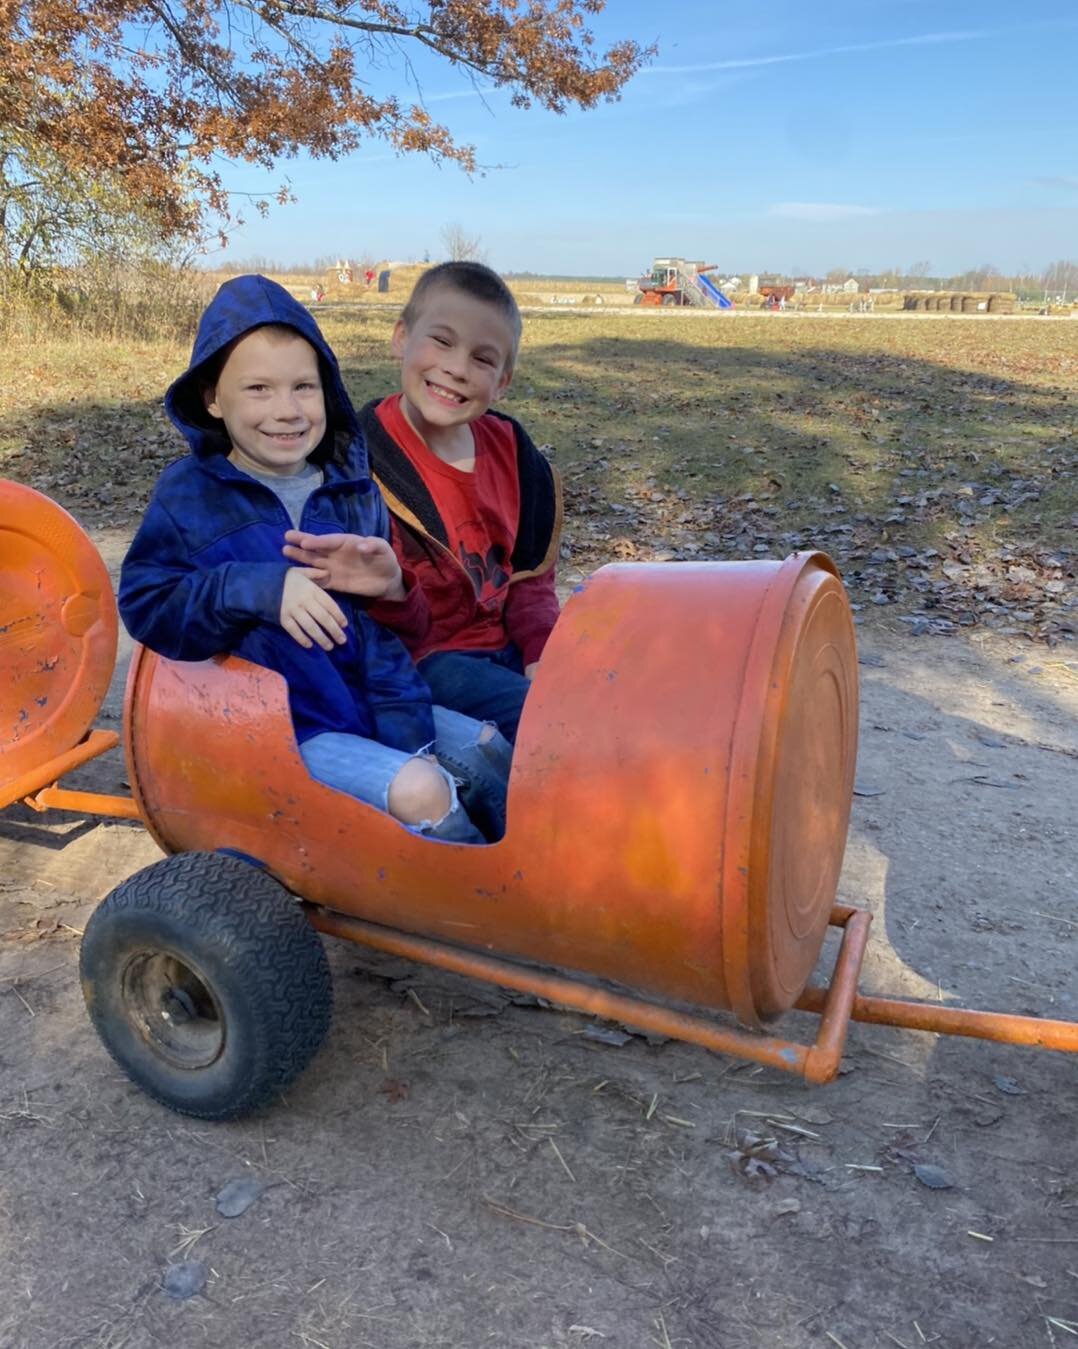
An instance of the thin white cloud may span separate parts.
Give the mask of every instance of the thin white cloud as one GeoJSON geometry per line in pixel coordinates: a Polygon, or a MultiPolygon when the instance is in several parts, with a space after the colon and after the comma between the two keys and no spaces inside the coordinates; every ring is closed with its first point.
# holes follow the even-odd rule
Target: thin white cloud
{"type": "Polygon", "coordinates": [[[1051,189],[1078,190],[1078,176],[1059,175],[1055,176],[1044,176],[1031,178],[1029,182],[1034,185],[1051,189]]]}
{"type": "Polygon", "coordinates": [[[475,98],[489,98],[498,94],[510,92],[506,86],[492,86],[478,87],[423,96],[421,100],[424,105],[475,98]]]}
{"type": "MultiPolygon", "coordinates": [[[[679,66],[649,66],[640,71],[640,75],[700,73],[807,61],[835,55],[885,50],[904,47],[940,45],[968,42],[1029,29],[1003,29],[954,30],[860,43],[846,44],[820,49],[767,56],[728,59],[705,63],[679,66]]],[[[1065,23],[1058,25],[1034,25],[1031,27],[1074,27],[1073,23],[1065,23]]]]}
{"type": "Polygon", "coordinates": [[[880,214],[880,208],[851,204],[799,202],[784,202],[774,204],[768,208],[768,214],[775,217],[806,221],[826,222],[880,214]]]}

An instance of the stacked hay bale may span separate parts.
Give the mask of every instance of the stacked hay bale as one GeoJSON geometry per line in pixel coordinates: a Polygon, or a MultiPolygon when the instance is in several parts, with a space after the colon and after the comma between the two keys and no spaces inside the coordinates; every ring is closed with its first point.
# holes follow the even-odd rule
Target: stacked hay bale
{"type": "Polygon", "coordinates": [[[961,312],[964,314],[971,313],[977,313],[980,301],[977,295],[963,295],[961,312]]]}
{"type": "Polygon", "coordinates": [[[381,263],[376,268],[376,277],[388,268],[391,273],[388,292],[381,295],[382,301],[389,300],[401,306],[405,304],[417,280],[428,268],[430,264],[403,264],[381,263]]]}
{"type": "Polygon", "coordinates": [[[990,296],[987,303],[988,312],[998,314],[1014,314],[1016,310],[1016,296],[1012,293],[997,293],[990,296]]]}
{"type": "Polygon", "coordinates": [[[322,283],[326,301],[358,303],[378,303],[404,305],[417,279],[427,269],[427,264],[399,263],[380,261],[369,264],[374,276],[371,285],[367,287],[365,279],[366,265],[353,264],[349,267],[330,267],[323,276],[322,283]],[[390,273],[389,291],[378,292],[378,279],[387,269],[390,273]]]}
{"type": "Polygon", "coordinates": [[[964,295],[960,294],[955,294],[950,297],[950,308],[951,312],[962,312],[964,295]]]}
{"type": "Polygon", "coordinates": [[[938,296],[936,308],[940,312],[950,312],[952,297],[948,294],[943,294],[938,296]]]}

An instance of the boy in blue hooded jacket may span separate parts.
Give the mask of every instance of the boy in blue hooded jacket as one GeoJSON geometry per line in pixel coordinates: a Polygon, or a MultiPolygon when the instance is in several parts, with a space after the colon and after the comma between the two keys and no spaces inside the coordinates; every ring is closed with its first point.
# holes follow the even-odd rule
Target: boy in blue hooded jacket
{"type": "Polygon", "coordinates": [[[383,598],[409,606],[410,589],[388,542],[388,516],[380,495],[368,475],[365,445],[335,357],[309,313],[280,286],[264,277],[242,276],[223,284],[201,318],[189,368],[166,392],[165,410],[186,438],[192,453],[165,469],[122,566],[119,609],[131,636],[168,658],[197,661],[227,651],[278,672],[287,681],[290,710],[302,758],[314,778],[385,810],[413,830],[448,841],[479,842],[502,835],[510,749],[495,729],[431,704],[429,691],[398,639],[366,614],[365,603],[383,598]],[[290,530],[313,533],[361,536],[363,564],[351,566],[346,593],[329,593],[327,570],[292,565],[283,553],[290,530]]]}

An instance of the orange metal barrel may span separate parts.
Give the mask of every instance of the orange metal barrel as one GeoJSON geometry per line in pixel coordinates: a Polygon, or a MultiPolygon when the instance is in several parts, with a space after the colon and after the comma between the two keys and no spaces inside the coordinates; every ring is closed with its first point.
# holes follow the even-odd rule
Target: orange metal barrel
{"type": "Polygon", "coordinates": [[[99,709],[113,671],[117,641],[117,615],[107,570],[90,541],[72,518],[58,505],[30,488],[0,480],[0,807],[31,793],[117,739],[100,732],[96,741],[81,743],[99,709]]]}
{"type": "Polygon", "coordinates": [[[569,599],[544,655],[520,728],[510,783],[506,838],[484,849],[419,840],[386,816],[309,779],[294,743],[282,679],[234,658],[182,665],[139,651],[129,674],[125,734],[131,782],[143,819],[169,851],[231,847],[260,860],[303,898],[357,918],[471,948],[589,973],[660,997],[734,1011],[744,1024],[757,1025],[795,1004],[816,961],[836,890],[851,802],[857,727],[857,664],[849,606],[831,562],[819,552],[773,561],[604,567],[569,599]]]}

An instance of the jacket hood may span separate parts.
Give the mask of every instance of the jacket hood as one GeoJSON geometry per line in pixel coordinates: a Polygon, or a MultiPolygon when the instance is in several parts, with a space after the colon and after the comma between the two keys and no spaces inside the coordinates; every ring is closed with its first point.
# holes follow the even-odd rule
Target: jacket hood
{"type": "Polygon", "coordinates": [[[164,400],[166,413],[197,456],[227,452],[228,441],[222,422],[207,412],[202,395],[208,365],[231,343],[256,328],[270,324],[289,326],[316,349],[323,381],[327,420],[326,437],[312,456],[317,462],[334,456],[335,443],[347,459],[351,473],[367,475],[366,453],[357,415],[345,389],[336,358],[309,311],[276,282],[259,275],[243,275],[223,283],[201,316],[187,370],[170,385],[164,400]],[[346,452],[342,440],[351,448],[346,452]]]}

